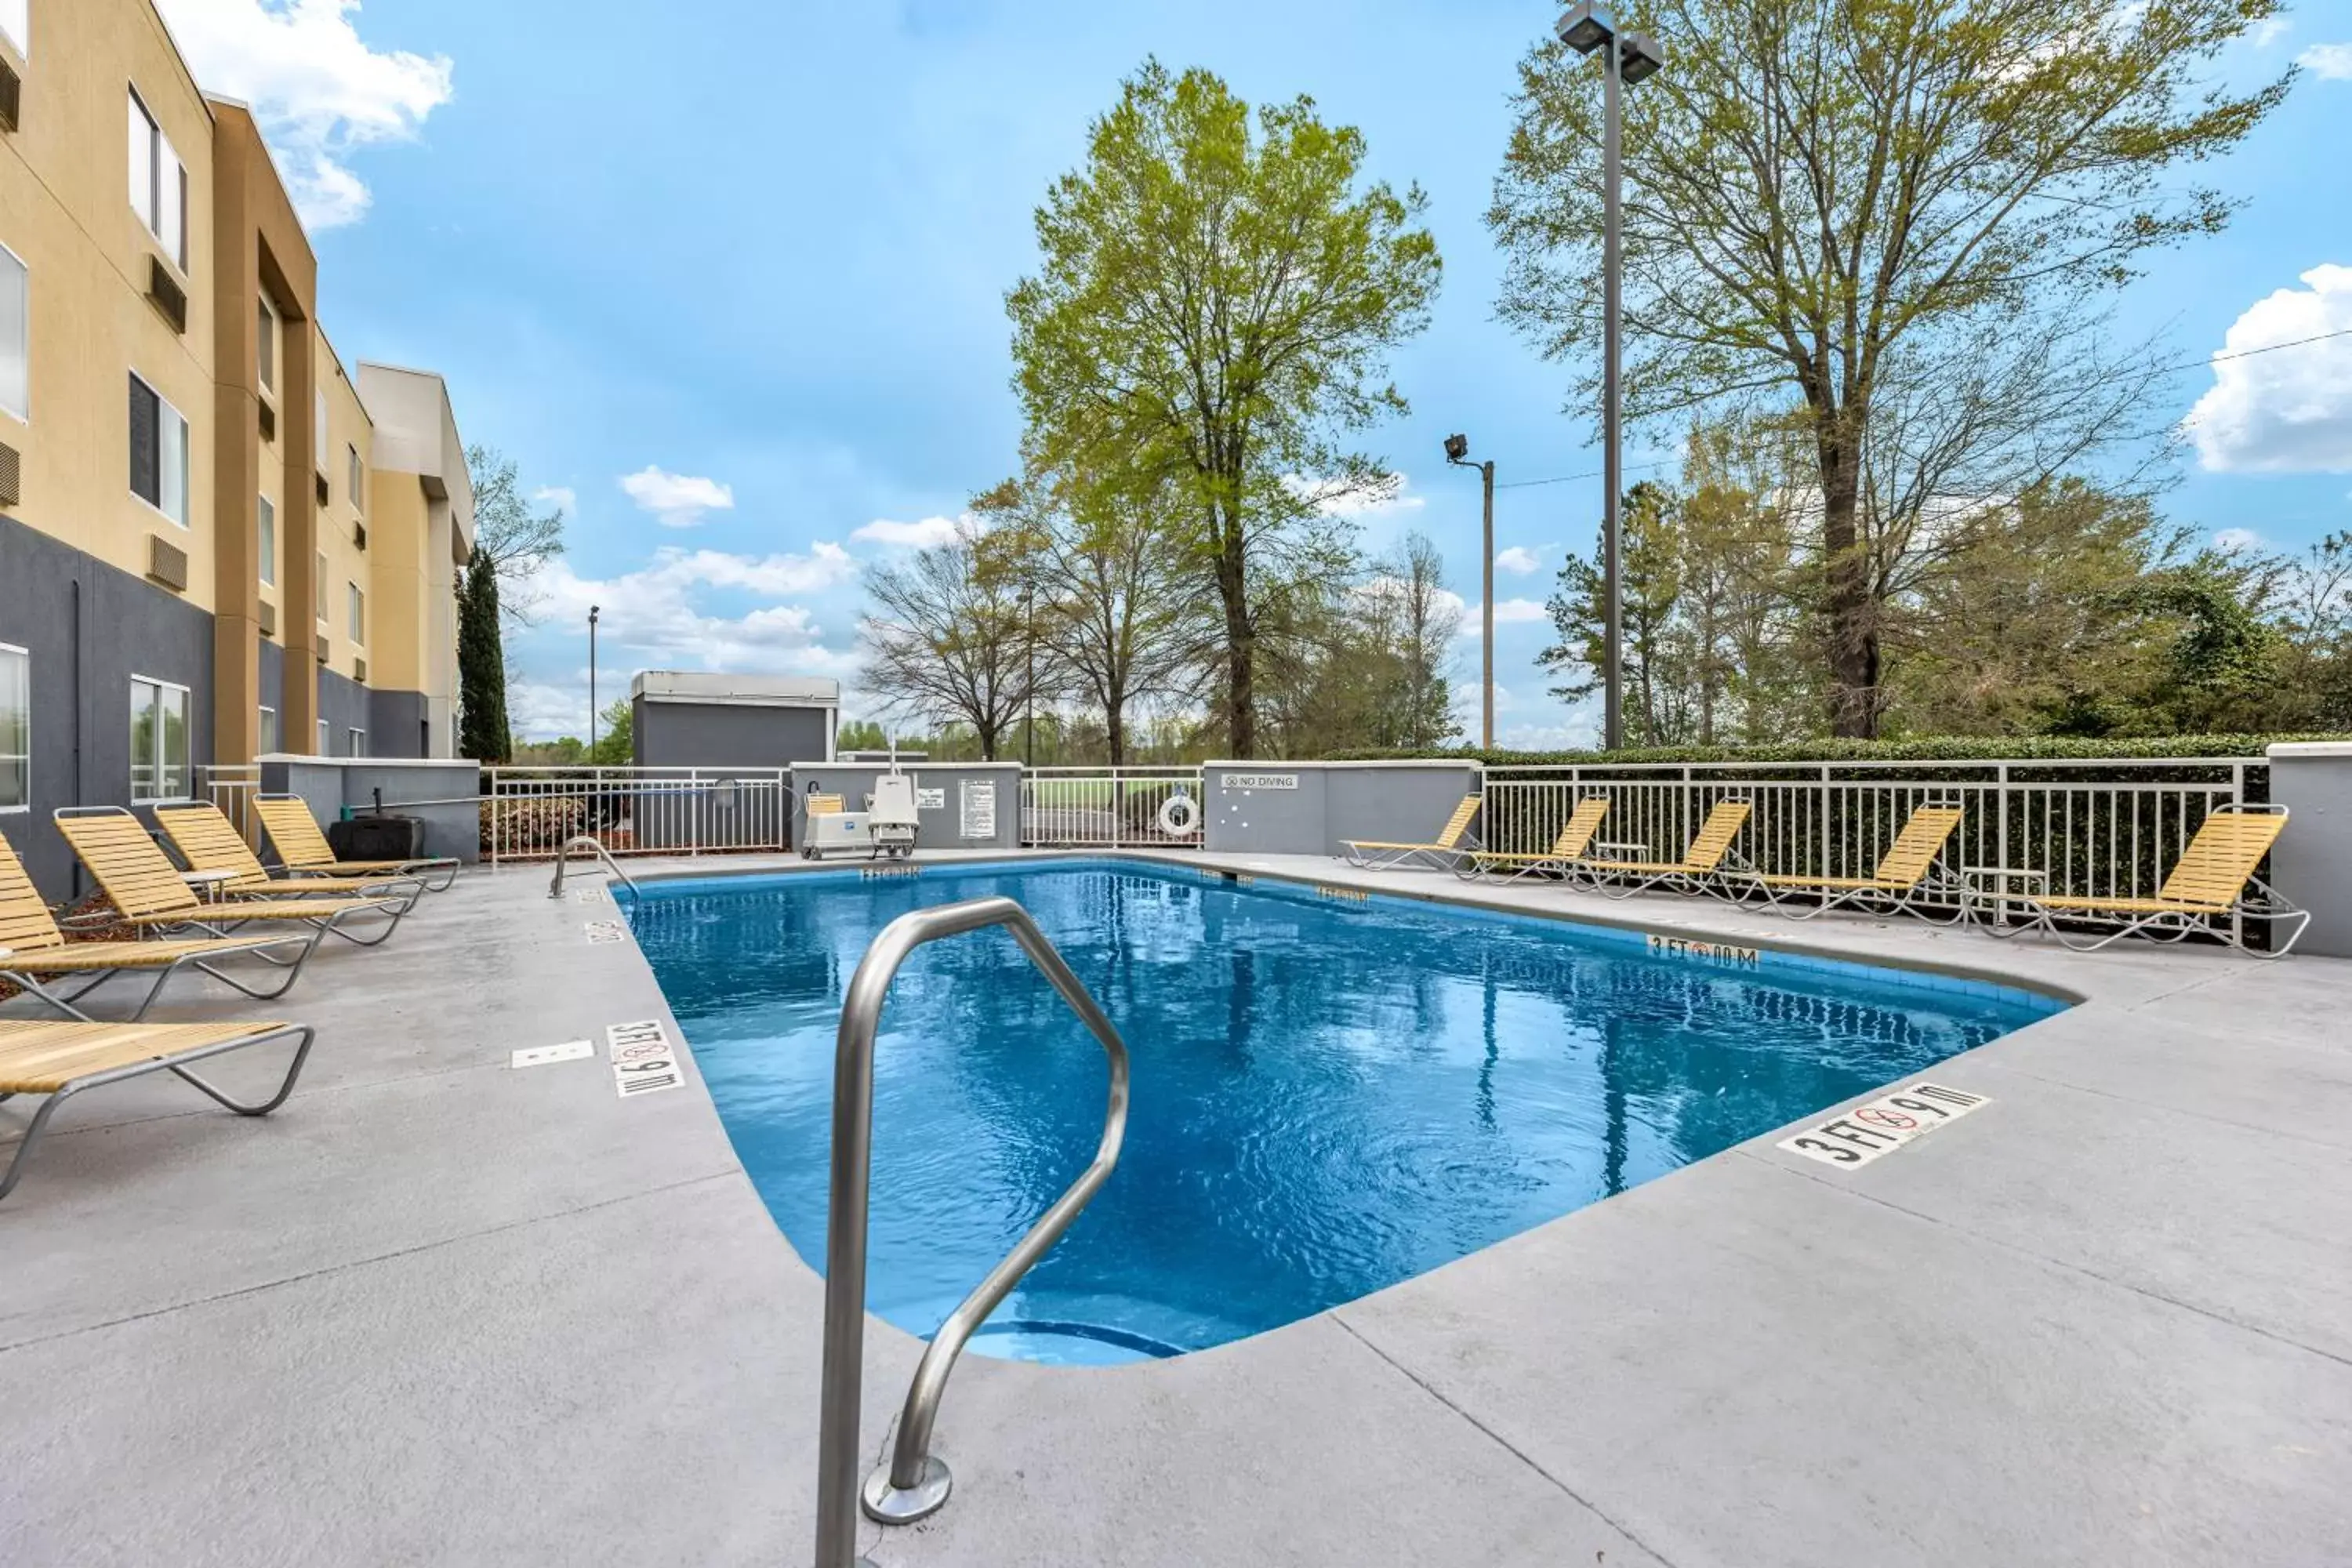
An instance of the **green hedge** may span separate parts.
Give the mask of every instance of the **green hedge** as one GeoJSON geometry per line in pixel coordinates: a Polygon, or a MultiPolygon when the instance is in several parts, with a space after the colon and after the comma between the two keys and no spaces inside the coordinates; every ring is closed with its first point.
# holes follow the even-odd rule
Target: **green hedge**
{"type": "Polygon", "coordinates": [[[1460,760],[1482,762],[1492,766],[1599,765],[1698,763],[1773,764],[1855,762],[1956,763],[2007,760],[2109,762],[2151,761],[2179,758],[2262,758],[2273,743],[2352,740],[2345,735],[2238,733],[2095,739],[2052,736],[1949,736],[1877,742],[1826,739],[1757,747],[1698,746],[1549,752],[1480,751],[1475,748],[1427,751],[1345,751],[1328,753],[1328,761],[1460,760]]]}

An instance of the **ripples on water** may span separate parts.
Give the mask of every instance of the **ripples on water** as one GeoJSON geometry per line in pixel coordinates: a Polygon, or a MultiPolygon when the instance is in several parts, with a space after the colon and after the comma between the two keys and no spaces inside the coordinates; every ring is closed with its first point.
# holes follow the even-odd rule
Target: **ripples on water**
{"type": "MultiPolygon", "coordinates": [[[[1133,1055],[1133,1101],[1125,1149],[1114,1177],[973,1348],[1042,1359],[1119,1360],[1143,1342],[1192,1350],[1267,1330],[1390,1285],[2021,1026],[2056,1005],[1807,973],[1739,972],[1645,953],[1566,926],[1483,919],[1385,902],[1338,905],[1305,893],[1097,865],[861,880],[793,878],[655,894],[631,915],[742,1161],[785,1235],[813,1268],[824,1258],[833,1043],[844,986],[874,934],[909,909],[1001,893],[1022,901],[1111,1016],[1133,1055]],[[1090,1351],[1066,1331],[1024,1333],[1024,1322],[1105,1330],[1090,1351]]],[[[1081,1170],[1099,1134],[1106,1085],[1100,1049],[1002,931],[922,948],[890,993],[877,1050],[869,1307],[925,1336],[1081,1170]]]]}

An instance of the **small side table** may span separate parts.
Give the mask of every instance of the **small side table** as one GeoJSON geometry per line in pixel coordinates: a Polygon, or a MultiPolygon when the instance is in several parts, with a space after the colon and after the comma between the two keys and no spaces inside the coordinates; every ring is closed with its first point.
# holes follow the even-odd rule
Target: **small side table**
{"type": "Polygon", "coordinates": [[[1964,914],[1971,922],[1980,920],[1990,909],[1993,924],[2005,924],[2008,905],[2023,895],[2047,890],[2049,871],[2030,868],[1976,866],[1960,867],[1964,914]]]}
{"type": "Polygon", "coordinates": [[[182,879],[196,894],[199,899],[207,902],[218,901],[226,884],[236,879],[236,872],[216,869],[182,872],[182,879]]]}
{"type": "Polygon", "coordinates": [[[1627,841],[1595,841],[1590,847],[1595,853],[1586,858],[1598,860],[1636,860],[1646,857],[1649,851],[1646,843],[1627,841]]]}

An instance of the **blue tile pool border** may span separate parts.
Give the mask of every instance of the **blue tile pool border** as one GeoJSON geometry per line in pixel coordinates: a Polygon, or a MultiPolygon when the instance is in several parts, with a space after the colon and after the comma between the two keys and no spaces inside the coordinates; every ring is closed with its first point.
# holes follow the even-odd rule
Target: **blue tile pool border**
{"type": "MultiPolygon", "coordinates": [[[[1924,964],[1842,958],[1743,936],[1650,928],[1630,920],[1622,924],[1567,912],[1556,914],[1487,904],[1470,899],[1348,887],[1342,890],[1349,904],[1447,912],[1491,923],[1560,931],[1563,927],[1597,945],[1634,949],[1646,957],[1666,959],[1651,947],[1652,937],[1755,952],[1756,964],[1732,963],[1704,954],[1683,954],[1683,962],[1731,973],[1807,973],[1922,991],[1996,1000],[2056,1016],[2085,999],[2059,988],[2032,985],[1924,964]]],[[[922,879],[947,881],[1019,871],[1109,871],[1231,884],[1294,902],[1326,901],[1325,884],[1296,873],[1253,868],[1241,871],[1181,860],[1085,854],[1049,854],[915,864],[922,879]]],[[[614,896],[625,910],[637,901],[787,887],[867,881],[875,867],[857,865],[837,868],[766,869],[705,875],[656,876],[640,879],[635,895],[616,887],[614,896]]],[[[888,872],[895,879],[908,875],[904,866],[888,872]]]]}

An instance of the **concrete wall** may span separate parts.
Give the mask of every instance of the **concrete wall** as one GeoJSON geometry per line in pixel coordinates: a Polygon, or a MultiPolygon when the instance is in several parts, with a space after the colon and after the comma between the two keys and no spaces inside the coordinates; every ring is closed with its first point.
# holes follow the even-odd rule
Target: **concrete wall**
{"type": "Polygon", "coordinates": [[[2320,956],[2352,957],[2352,743],[2305,743],[2271,747],[2270,801],[2289,807],[2290,822],[2272,857],[2274,884],[2281,895],[2313,913],[2311,924],[2294,951],[2320,956]]]}
{"type": "MultiPolygon", "coordinates": [[[[319,671],[318,690],[319,715],[330,723],[327,756],[342,757],[348,753],[350,729],[368,731],[369,750],[373,751],[372,697],[368,689],[329,668],[319,671]]],[[[283,735],[282,744],[290,751],[312,751],[318,744],[316,735],[283,735]]]]}
{"type": "Polygon", "coordinates": [[[479,770],[475,763],[461,760],[328,759],[278,755],[261,761],[262,790],[301,795],[322,827],[345,815],[373,811],[380,797],[385,814],[420,817],[425,824],[425,855],[457,858],[470,865],[479,858],[479,770]]]}
{"type": "Polygon", "coordinates": [[[827,710],[756,705],[658,701],[637,697],[631,707],[635,765],[646,767],[782,767],[826,760],[831,738],[831,714],[827,710]]]}
{"type": "Polygon", "coordinates": [[[369,752],[372,756],[394,759],[416,759],[435,755],[446,756],[449,749],[442,736],[431,737],[434,749],[428,752],[424,726],[428,713],[427,699],[420,692],[370,688],[367,694],[369,717],[369,752]]]}
{"type": "Polygon", "coordinates": [[[1481,773],[1475,763],[1439,762],[1399,763],[1212,763],[1203,767],[1207,823],[1204,847],[1212,851],[1339,855],[1344,839],[1419,842],[1438,832],[1464,795],[1478,790],[1481,773]]]}
{"type": "Polygon", "coordinates": [[[89,886],[49,820],[59,805],[130,804],[130,679],[135,673],[190,689],[190,762],[199,767],[212,762],[214,618],[178,597],[10,519],[0,518],[0,640],[29,650],[31,697],[31,810],[0,816],[0,823],[46,897],[56,900],[77,896],[89,886]]]}
{"type": "MultiPolygon", "coordinates": [[[[919,804],[919,848],[1018,848],[1021,838],[1020,766],[1016,763],[939,763],[909,766],[902,770],[913,779],[919,804]],[[968,791],[992,784],[994,792],[994,833],[981,837],[964,836],[962,815],[968,791]],[[936,807],[922,805],[926,792],[940,791],[936,807]]],[[[810,793],[841,794],[852,810],[863,810],[876,779],[889,771],[887,765],[849,763],[795,765],[792,777],[795,794],[803,803],[810,793]]],[[[799,842],[801,816],[795,812],[794,842],[799,842]]]]}

